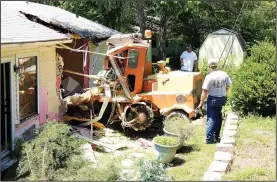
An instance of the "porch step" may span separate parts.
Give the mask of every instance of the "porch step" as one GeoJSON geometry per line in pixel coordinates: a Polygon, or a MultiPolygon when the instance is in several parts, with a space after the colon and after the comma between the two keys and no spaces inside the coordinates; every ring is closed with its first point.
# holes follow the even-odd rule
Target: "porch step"
{"type": "Polygon", "coordinates": [[[1,151],[1,160],[5,158],[7,156],[9,156],[7,155],[11,152],[8,150],[3,150],[5,151],[1,151]]]}
{"type": "Polygon", "coordinates": [[[15,159],[11,159],[9,156],[3,159],[1,159],[1,172],[5,171],[7,169],[15,163],[18,161],[15,159]]]}

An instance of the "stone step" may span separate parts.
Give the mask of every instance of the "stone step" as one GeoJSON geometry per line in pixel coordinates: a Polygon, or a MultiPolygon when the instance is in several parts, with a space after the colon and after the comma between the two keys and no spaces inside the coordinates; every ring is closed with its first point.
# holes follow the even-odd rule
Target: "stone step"
{"type": "Polygon", "coordinates": [[[239,123],[239,121],[237,120],[228,119],[225,121],[225,125],[238,125],[239,123]]]}
{"type": "Polygon", "coordinates": [[[233,137],[222,137],[220,143],[227,144],[231,144],[235,145],[235,138],[233,137]]]}
{"type": "Polygon", "coordinates": [[[233,157],[231,153],[218,151],[216,153],[215,151],[214,160],[216,161],[220,161],[224,162],[231,163],[233,159],[233,157]]]}
{"type": "Polygon", "coordinates": [[[227,130],[237,130],[238,126],[236,125],[232,125],[226,124],[228,125],[225,125],[224,129],[227,130]]]}
{"type": "Polygon", "coordinates": [[[134,161],[130,159],[126,159],[122,161],[121,160],[121,165],[124,167],[130,168],[131,167],[134,165],[134,161]]]}
{"type": "Polygon", "coordinates": [[[94,152],[91,146],[91,144],[83,144],[85,145],[81,146],[81,148],[83,151],[83,158],[93,163],[97,163],[97,160],[96,160],[94,152]]]}
{"type": "Polygon", "coordinates": [[[208,171],[204,173],[203,181],[221,181],[222,175],[223,174],[216,172],[212,172],[208,171]]]}
{"type": "Polygon", "coordinates": [[[229,171],[230,166],[229,163],[220,161],[213,161],[210,165],[208,169],[209,172],[217,172],[223,174],[229,171]]]}
{"type": "Polygon", "coordinates": [[[236,130],[224,130],[222,136],[225,137],[235,137],[237,132],[236,130]]]}
{"type": "Polygon", "coordinates": [[[228,144],[218,143],[216,146],[217,151],[226,152],[228,152],[232,154],[234,153],[234,145],[230,144],[228,144]]]}
{"type": "Polygon", "coordinates": [[[237,115],[234,113],[229,113],[228,112],[227,119],[238,120],[239,119],[238,115],[237,115]]]}

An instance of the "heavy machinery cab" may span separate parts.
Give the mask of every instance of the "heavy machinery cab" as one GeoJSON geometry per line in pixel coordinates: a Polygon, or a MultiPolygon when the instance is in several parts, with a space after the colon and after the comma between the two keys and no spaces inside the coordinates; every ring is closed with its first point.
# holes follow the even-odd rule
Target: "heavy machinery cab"
{"type": "Polygon", "coordinates": [[[124,78],[131,94],[131,95],[135,95],[143,91],[143,82],[144,78],[152,74],[151,46],[149,42],[142,42],[138,43],[133,43],[125,45],[120,46],[116,46],[108,51],[105,60],[104,65],[104,69],[107,70],[112,68],[111,60],[111,56],[113,57],[117,67],[121,74],[124,78]]]}

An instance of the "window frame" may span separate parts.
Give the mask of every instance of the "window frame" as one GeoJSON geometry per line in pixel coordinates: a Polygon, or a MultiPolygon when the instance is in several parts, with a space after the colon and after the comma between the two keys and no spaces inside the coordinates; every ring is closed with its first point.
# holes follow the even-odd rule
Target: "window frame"
{"type": "Polygon", "coordinates": [[[127,63],[128,69],[137,69],[139,62],[138,64],[139,60],[139,51],[136,49],[130,48],[132,49],[128,49],[128,53],[127,56],[128,54],[128,59],[127,63]],[[136,67],[134,68],[135,67],[130,67],[129,62],[130,52],[132,51],[136,51],[137,53],[137,58],[136,67]]]}
{"type": "Polygon", "coordinates": [[[15,57],[1,57],[1,63],[9,63],[10,65],[10,79],[11,83],[10,87],[11,91],[11,124],[11,141],[12,147],[11,145],[11,150],[14,150],[15,144],[14,142],[15,138],[15,124],[17,124],[16,121],[16,111],[15,97],[15,86],[14,69],[15,61],[15,57]]]}
{"type": "Polygon", "coordinates": [[[16,74],[16,93],[17,103],[16,101],[17,107],[18,123],[21,124],[22,124],[31,119],[39,115],[40,113],[40,95],[39,91],[40,85],[39,78],[40,80],[40,70],[39,59],[40,61],[39,53],[37,52],[29,52],[31,53],[16,54],[16,59],[15,64],[16,62],[16,67],[19,67],[19,59],[26,57],[37,57],[37,69],[36,67],[37,73],[37,78],[36,82],[37,86],[37,102],[37,113],[35,114],[33,114],[22,119],[20,119],[20,111],[19,94],[19,73],[16,74]]]}

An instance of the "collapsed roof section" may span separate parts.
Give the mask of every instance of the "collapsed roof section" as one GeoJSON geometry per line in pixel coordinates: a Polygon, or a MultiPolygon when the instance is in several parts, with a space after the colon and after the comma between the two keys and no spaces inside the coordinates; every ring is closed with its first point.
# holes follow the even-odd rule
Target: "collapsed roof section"
{"type": "Polygon", "coordinates": [[[9,3],[13,6],[18,8],[16,9],[30,20],[41,24],[51,28],[62,33],[76,34],[82,38],[88,39],[94,42],[99,42],[108,39],[111,35],[118,34],[119,32],[87,19],[57,7],[41,4],[31,2],[23,1],[13,1],[4,3],[9,3]]]}
{"type": "Polygon", "coordinates": [[[20,6],[16,6],[15,2],[11,1],[12,2],[6,1],[1,1],[1,45],[8,44],[26,43],[37,42],[60,41],[69,41],[70,37],[64,34],[54,30],[50,28],[29,20],[23,15],[19,11],[20,6]]]}

